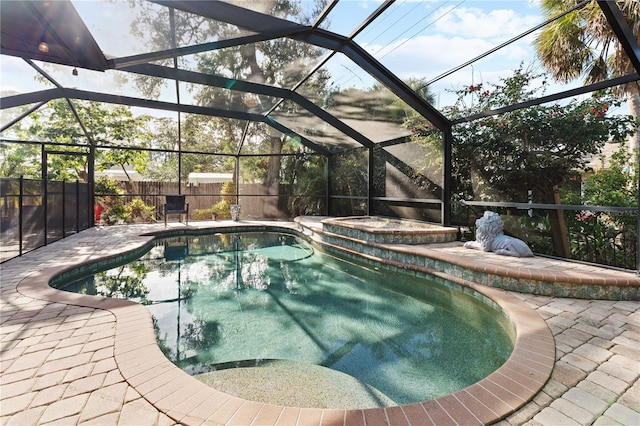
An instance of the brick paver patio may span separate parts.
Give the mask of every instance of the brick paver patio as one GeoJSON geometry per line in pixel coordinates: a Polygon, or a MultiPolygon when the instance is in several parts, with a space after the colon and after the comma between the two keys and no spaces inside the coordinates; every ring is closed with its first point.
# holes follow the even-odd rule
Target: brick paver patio
{"type": "MultiPolygon", "coordinates": [[[[1,328],[0,353],[0,422],[9,425],[54,424],[141,425],[170,425],[176,422],[153,406],[174,399],[175,411],[168,413],[186,423],[199,418],[198,410],[211,410],[210,390],[194,389],[189,393],[160,391],[162,384],[173,383],[178,391],[180,378],[160,365],[155,369],[144,366],[145,360],[127,359],[125,355],[117,357],[121,365],[116,362],[115,351],[126,355],[127,345],[138,345],[135,325],[121,324],[121,319],[137,314],[127,306],[108,305],[118,312],[118,342],[116,342],[116,316],[109,311],[73,305],[73,295],[54,296],[55,290],[46,291],[35,297],[27,297],[19,291],[18,283],[27,276],[37,278],[40,271],[123,251],[139,246],[148,237],[138,237],[142,232],[164,229],[163,225],[133,225],[91,229],[4,263],[0,267],[1,328]],[[181,407],[197,407],[184,416],[176,416],[181,407]],[[121,370],[138,380],[125,380],[121,370]],[[131,374],[140,367],[140,375],[131,374]]],[[[502,421],[501,424],[558,425],[640,425],[640,301],[599,301],[555,298],[511,293],[531,307],[545,320],[555,339],[556,363],[550,379],[534,399],[502,421]]],[[[322,418],[317,411],[266,406],[229,396],[219,409],[229,411],[229,424],[332,424],[331,411],[325,410],[322,418]]],[[[409,417],[407,410],[387,409],[388,424],[406,424],[409,417]]],[[[367,418],[341,418],[338,422],[368,424],[367,418]]],[[[477,417],[469,421],[480,423],[477,417]]]]}

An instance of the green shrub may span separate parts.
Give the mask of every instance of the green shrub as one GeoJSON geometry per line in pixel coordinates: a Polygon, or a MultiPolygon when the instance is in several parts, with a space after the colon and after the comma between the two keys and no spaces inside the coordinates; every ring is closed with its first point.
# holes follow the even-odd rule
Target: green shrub
{"type": "Polygon", "coordinates": [[[110,195],[123,195],[124,192],[120,184],[117,180],[109,178],[105,176],[104,177],[100,177],[95,180],[94,193],[101,196],[110,195]]]}
{"type": "Polygon", "coordinates": [[[118,221],[127,222],[131,218],[131,214],[123,203],[117,201],[116,203],[106,208],[104,212],[103,211],[103,216],[108,224],[114,224],[120,222],[118,221]]]}
{"type": "Polygon", "coordinates": [[[141,221],[148,222],[154,221],[155,206],[146,205],[143,200],[139,199],[135,199],[125,206],[126,211],[128,211],[130,215],[130,219],[133,220],[139,218],[141,221]]]}
{"type": "Polygon", "coordinates": [[[215,214],[217,219],[230,219],[231,217],[230,209],[231,203],[224,199],[214,205],[212,209],[215,214]]]}
{"type": "Polygon", "coordinates": [[[103,216],[106,217],[110,209],[115,206],[122,203],[121,195],[123,195],[124,191],[120,183],[114,179],[111,179],[107,177],[100,177],[95,180],[94,192],[96,204],[102,205],[104,208],[103,216]]]}
{"type": "Polygon", "coordinates": [[[215,204],[212,208],[213,213],[215,213],[217,219],[231,219],[231,215],[230,210],[232,204],[235,204],[236,186],[233,181],[226,181],[221,188],[221,192],[222,200],[215,204]]]}
{"type": "Polygon", "coordinates": [[[230,205],[235,203],[236,187],[235,183],[232,181],[225,181],[221,189],[221,191],[222,199],[228,202],[229,204],[230,205]]]}
{"type": "Polygon", "coordinates": [[[193,220],[211,220],[212,216],[213,209],[196,209],[192,212],[191,216],[193,220]]]}

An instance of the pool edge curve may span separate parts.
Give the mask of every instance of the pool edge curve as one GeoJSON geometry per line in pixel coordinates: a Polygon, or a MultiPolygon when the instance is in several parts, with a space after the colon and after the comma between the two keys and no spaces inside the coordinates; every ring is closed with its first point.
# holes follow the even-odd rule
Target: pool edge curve
{"type": "MultiPolygon", "coordinates": [[[[166,236],[167,232],[160,231],[149,234],[143,234],[126,249],[110,255],[88,257],[68,265],[52,267],[33,272],[18,283],[17,290],[24,295],[37,299],[110,311],[116,320],[114,358],[122,376],[139,394],[160,411],[182,424],[200,424],[207,421],[219,424],[248,424],[261,418],[292,419],[294,423],[305,423],[304,419],[320,419],[323,424],[350,424],[354,423],[397,424],[397,419],[409,424],[439,424],[451,422],[470,424],[489,424],[497,422],[514,412],[535,397],[549,379],[555,362],[555,345],[552,333],[542,318],[532,309],[516,297],[502,290],[477,284],[439,272],[438,276],[477,291],[497,304],[513,324],[516,332],[513,352],[504,364],[487,377],[461,390],[435,399],[393,407],[349,410],[288,407],[245,400],[211,388],[185,373],[166,358],[157,345],[149,312],[141,305],[131,301],[68,293],[49,287],[49,282],[64,272],[118,255],[124,256],[141,248],[158,235],[166,236]]],[[[232,226],[193,229],[181,228],[169,233],[176,235],[222,228],[227,232],[239,229],[287,231],[308,238],[292,226],[281,224],[258,225],[238,223],[232,226]]]]}

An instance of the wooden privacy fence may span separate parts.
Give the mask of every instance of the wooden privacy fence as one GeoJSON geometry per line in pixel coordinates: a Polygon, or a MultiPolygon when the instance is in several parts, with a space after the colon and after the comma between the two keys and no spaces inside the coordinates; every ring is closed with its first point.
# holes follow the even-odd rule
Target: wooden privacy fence
{"type": "MultiPolygon", "coordinates": [[[[232,205],[236,202],[233,194],[221,194],[223,183],[200,183],[196,185],[183,184],[179,191],[179,184],[174,182],[136,181],[124,183],[125,195],[119,195],[125,204],[135,199],[142,199],[144,203],[155,207],[155,214],[156,220],[162,220],[163,207],[166,195],[184,194],[189,205],[190,218],[196,210],[210,209],[224,198],[229,199],[232,205]]],[[[291,194],[292,186],[281,184],[278,191],[278,195],[270,195],[265,184],[240,184],[239,188],[238,203],[242,206],[241,218],[252,219],[268,218],[279,219],[289,219],[288,202],[291,194]]],[[[96,200],[100,200],[102,196],[116,196],[112,194],[96,194],[96,200]]]]}

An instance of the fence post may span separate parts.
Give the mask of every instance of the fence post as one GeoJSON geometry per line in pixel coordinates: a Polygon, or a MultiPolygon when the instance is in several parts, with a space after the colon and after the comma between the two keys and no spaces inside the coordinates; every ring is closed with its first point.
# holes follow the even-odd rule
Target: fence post
{"type": "Polygon", "coordinates": [[[76,228],[75,230],[77,234],[80,230],[80,218],[79,220],[80,212],[80,188],[79,181],[80,180],[76,179],[76,216],[75,214],[76,220],[76,228]]]}
{"type": "Polygon", "coordinates": [[[19,179],[19,190],[18,203],[19,203],[18,207],[19,211],[18,211],[19,245],[19,256],[22,256],[23,248],[23,193],[24,185],[23,181],[25,181],[22,174],[19,179]]]}
{"type": "Polygon", "coordinates": [[[43,223],[44,239],[44,246],[46,246],[48,241],[48,228],[47,224],[48,214],[48,187],[47,182],[48,178],[47,155],[45,149],[45,145],[42,145],[42,184],[41,182],[42,190],[42,199],[43,213],[44,219],[43,223]]]}
{"type": "Polygon", "coordinates": [[[66,181],[67,180],[63,179],[62,184],[62,234],[62,238],[66,238],[66,181]]]}
{"type": "Polygon", "coordinates": [[[329,216],[331,212],[331,180],[330,176],[331,170],[330,165],[331,157],[326,157],[325,170],[325,174],[326,178],[325,187],[325,215],[329,216]]]}

